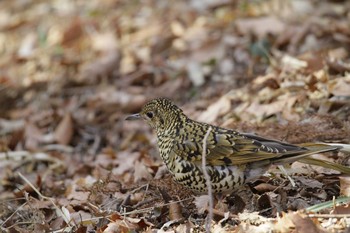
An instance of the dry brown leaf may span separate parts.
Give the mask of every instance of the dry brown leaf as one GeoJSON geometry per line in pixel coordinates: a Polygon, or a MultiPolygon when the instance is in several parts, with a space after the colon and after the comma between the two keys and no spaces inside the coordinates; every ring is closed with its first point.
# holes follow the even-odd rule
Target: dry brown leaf
{"type": "Polygon", "coordinates": [[[170,220],[178,220],[183,218],[182,213],[182,209],[179,203],[175,202],[170,202],[169,209],[169,216],[170,220]]]}
{"type": "Polygon", "coordinates": [[[331,212],[331,214],[340,214],[349,215],[350,213],[350,204],[342,204],[344,205],[339,205],[334,207],[334,208],[331,212]]]}
{"type": "Polygon", "coordinates": [[[86,225],[89,223],[92,224],[90,223],[96,224],[97,222],[97,220],[93,220],[93,218],[94,216],[90,213],[80,210],[79,211],[71,213],[70,216],[72,221],[77,224],[81,224],[82,223],[86,225]]]}
{"type": "Polygon", "coordinates": [[[83,27],[84,22],[78,18],[77,18],[73,20],[65,31],[64,30],[62,41],[61,43],[64,45],[68,45],[70,44],[79,38],[83,33],[83,27]]]}
{"type": "Polygon", "coordinates": [[[328,85],[329,92],[336,96],[350,96],[350,75],[343,78],[339,78],[329,82],[328,85]]]}
{"type": "Polygon", "coordinates": [[[208,210],[209,204],[209,196],[207,195],[202,195],[200,196],[196,196],[195,199],[194,203],[195,203],[197,209],[199,214],[206,212],[204,211],[208,210]]]}
{"type": "Polygon", "coordinates": [[[64,145],[68,145],[73,137],[74,129],[73,121],[70,113],[66,113],[56,128],[54,133],[54,137],[56,141],[60,144],[64,145]]]}
{"type": "Polygon", "coordinates": [[[284,97],[279,99],[281,100],[278,100],[269,104],[260,104],[259,102],[255,101],[252,103],[250,105],[245,111],[251,114],[256,116],[258,119],[262,119],[264,117],[271,116],[271,115],[283,112],[285,117],[289,117],[294,116],[290,114],[290,112],[292,107],[295,103],[297,101],[297,97],[295,96],[290,96],[287,94],[281,97],[284,97]]]}
{"type": "Polygon", "coordinates": [[[100,79],[106,78],[112,75],[118,71],[119,70],[120,60],[120,55],[119,50],[115,49],[111,49],[103,53],[99,58],[92,62],[84,65],[80,73],[79,80],[81,81],[96,82],[100,79]]]}
{"type": "Polygon", "coordinates": [[[144,180],[148,180],[152,179],[152,176],[149,169],[141,162],[138,160],[136,160],[134,166],[134,182],[137,183],[139,181],[144,180]]]}
{"type": "Polygon", "coordinates": [[[283,217],[278,217],[277,220],[276,225],[275,223],[274,227],[277,232],[281,232],[285,233],[290,232],[293,230],[291,229],[295,229],[295,225],[290,217],[291,213],[284,213],[283,211],[282,216],[283,217]]]}
{"type": "Polygon", "coordinates": [[[93,35],[91,39],[92,41],[92,45],[94,50],[99,52],[103,52],[114,51],[118,50],[119,45],[118,42],[117,38],[116,38],[114,33],[110,32],[106,32],[108,33],[100,33],[93,35]]]}
{"type": "Polygon", "coordinates": [[[103,231],[103,233],[116,233],[129,232],[130,230],[130,229],[122,225],[119,225],[119,222],[112,222],[107,225],[107,226],[103,231]]]}
{"type": "Polygon", "coordinates": [[[25,144],[26,148],[32,150],[36,150],[38,147],[39,143],[41,140],[43,136],[43,134],[41,130],[35,125],[32,122],[28,121],[25,123],[24,136],[25,144]]]}
{"type": "Polygon", "coordinates": [[[139,153],[121,152],[122,153],[118,153],[117,156],[116,160],[114,161],[118,166],[116,167],[112,170],[113,174],[120,175],[122,175],[128,171],[134,171],[136,162],[139,159],[140,155],[139,153]]]}
{"type": "Polygon", "coordinates": [[[279,19],[273,16],[268,16],[266,17],[255,18],[251,18],[237,19],[236,22],[235,22],[239,31],[244,34],[254,33],[260,39],[265,37],[266,36],[271,33],[272,34],[277,35],[282,33],[285,29],[285,24],[279,19]]]}
{"type": "Polygon", "coordinates": [[[82,188],[75,183],[71,183],[73,184],[69,185],[65,193],[67,199],[72,200],[76,200],[80,202],[86,202],[88,199],[91,193],[86,191],[76,191],[81,189],[82,188]]]}
{"type": "Polygon", "coordinates": [[[305,186],[306,186],[310,188],[316,188],[320,189],[325,185],[320,182],[314,179],[301,176],[297,176],[299,177],[292,178],[295,179],[295,180],[300,182],[305,186]]]}
{"type": "Polygon", "coordinates": [[[340,194],[346,196],[350,196],[350,177],[345,177],[346,176],[342,177],[339,177],[340,183],[340,194]]]}
{"type": "Polygon", "coordinates": [[[107,87],[109,88],[104,88],[103,90],[96,92],[94,96],[89,97],[89,102],[93,106],[99,107],[107,105],[110,108],[108,105],[112,105],[113,104],[117,105],[120,109],[126,112],[133,112],[139,110],[143,104],[145,104],[146,100],[146,96],[142,94],[135,94],[129,93],[125,91],[118,90],[117,91],[115,87],[107,87]]]}
{"type": "Polygon", "coordinates": [[[287,71],[298,71],[303,69],[307,67],[308,65],[308,63],[307,62],[297,58],[287,55],[286,55],[282,57],[281,64],[282,68],[287,71]]]}
{"type": "Polygon", "coordinates": [[[276,190],[277,188],[278,187],[267,183],[262,183],[257,185],[253,188],[256,190],[260,193],[270,192],[276,190]]]}
{"type": "Polygon", "coordinates": [[[307,232],[310,233],[326,233],[318,227],[315,224],[309,217],[299,215],[298,213],[290,213],[292,214],[288,214],[294,224],[295,228],[296,228],[296,232],[301,233],[307,232]]]}
{"type": "Polygon", "coordinates": [[[334,59],[335,60],[340,59],[344,59],[348,58],[349,54],[348,49],[347,51],[344,47],[340,47],[338,48],[329,50],[328,52],[328,56],[330,60],[334,59]]]}
{"type": "Polygon", "coordinates": [[[223,96],[217,101],[210,105],[205,112],[204,112],[198,117],[198,121],[209,123],[212,123],[216,121],[218,117],[219,117],[227,113],[231,110],[231,101],[227,96],[223,96]]]}

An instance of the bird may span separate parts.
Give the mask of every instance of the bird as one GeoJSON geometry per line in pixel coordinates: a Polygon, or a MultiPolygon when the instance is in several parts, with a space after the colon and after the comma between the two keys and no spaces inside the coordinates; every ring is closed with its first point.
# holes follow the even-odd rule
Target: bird
{"type": "Polygon", "coordinates": [[[144,119],[155,131],[157,136],[157,142],[160,156],[173,177],[175,181],[187,187],[191,190],[197,193],[204,193],[208,192],[208,188],[206,178],[203,171],[204,167],[210,178],[211,191],[214,193],[230,193],[249,182],[260,177],[269,169],[271,165],[282,165],[296,161],[325,167],[340,171],[340,172],[350,174],[350,168],[342,165],[326,161],[308,157],[313,154],[340,150],[342,147],[318,143],[291,144],[258,136],[254,134],[243,133],[230,129],[228,129],[193,120],[184,114],[184,112],[169,99],[165,98],[157,98],[150,101],[144,105],[139,113],[129,115],[126,120],[144,119]],[[203,145],[203,140],[206,138],[205,164],[202,167],[203,145]]]}

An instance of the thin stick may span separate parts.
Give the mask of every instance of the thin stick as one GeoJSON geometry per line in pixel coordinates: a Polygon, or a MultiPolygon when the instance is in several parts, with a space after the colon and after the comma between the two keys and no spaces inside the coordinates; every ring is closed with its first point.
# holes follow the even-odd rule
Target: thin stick
{"type": "Polygon", "coordinates": [[[209,203],[209,211],[208,216],[206,222],[206,232],[209,233],[210,233],[211,222],[213,218],[213,204],[212,189],[210,177],[206,169],[206,156],[207,144],[207,140],[211,131],[212,131],[212,127],[210,127],[206,133],[203,139],[203,144],[202,149],[203,147],[202,156],[202,170],[205,178],[208,191],[209,203]]]}
{"type": "Polygon", "coordinates": [[[292,186],[292,187],[296,187],[296,185],[293,179],[291,178],[286,170],[283,165],[277,165],[277,166],[284,174],[285,175],[286,175],[290,182],[292,186]]]}
{"type": "Polygon", "coordinates": [[[28,203],[26,202],[24,203],[13,212],[1,225],[1,229],[5,224],[5,223],[15,215],[18,211],[22,209],[22,207],[23,207],[28,203]]]}
{"type": "Polygon", "coordinates": [[[42,194],[40,192],[28,179],[19,172],[16,173],[34,190],[39,196],[40,197],[45,200],[49,200],[56,209],[56,211],[62,215],[62,217],[67,224],[68,226],[72,227],[72,226],[69,219],[67,218],[70,216],[68,216],[57,206],[52,198],[45,196],[42,194]]]}
{"type": "Polygon", "coordinates": [[[350,218],[350,214],[308,214],[307,216],[311,218],[350,218]]]}

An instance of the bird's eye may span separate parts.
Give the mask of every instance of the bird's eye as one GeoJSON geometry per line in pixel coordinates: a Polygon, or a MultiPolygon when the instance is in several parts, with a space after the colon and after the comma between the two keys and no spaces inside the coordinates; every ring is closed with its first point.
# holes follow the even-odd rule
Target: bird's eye
{"type": "Polygon", "coordinates": [[[154,114],[153,116],[153,112],[147,112],[146,114],[148,118],[151,118],[149,119],[153,118],[154,114]]]}

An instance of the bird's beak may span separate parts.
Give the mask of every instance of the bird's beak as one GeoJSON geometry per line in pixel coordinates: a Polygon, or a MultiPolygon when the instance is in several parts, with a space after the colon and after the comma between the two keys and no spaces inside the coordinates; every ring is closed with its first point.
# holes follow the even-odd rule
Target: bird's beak
{"type": "Polygon", "coordinates": [[[137,114],[133,114],[126,117],[125,120],[136,120],[141,118],[141,116],[138,112],[137,114]]]}

